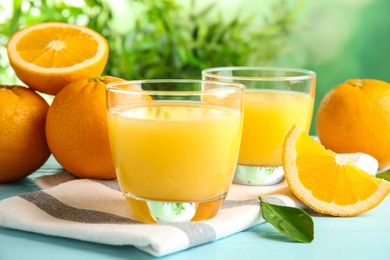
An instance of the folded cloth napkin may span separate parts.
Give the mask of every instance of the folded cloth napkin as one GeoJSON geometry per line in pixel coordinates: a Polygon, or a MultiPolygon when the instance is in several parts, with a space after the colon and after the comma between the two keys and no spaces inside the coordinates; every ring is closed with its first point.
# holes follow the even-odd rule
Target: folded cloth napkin
{"type": "MultiPolygon", "coordinates": [[[[271,203],[303,208],[305,206],[293,195],[285,182],[270,186],[248,186],[233,184],[224,203],[222,208],[214,218],[205,221],[193,222],[146,224],[135,221],[120,191],[119,186],[116,180],[108,181],[85,179],[76,179],[66,171],[57,174],[39,177],[34,181],[42,190],[8,198],[0,201],[0,226],[21,230],[56,236],[112,245],[132,245],[143,251],[155,256],[162,256],[214,241],[241,231],[265,221],[261,216],[258,196],[263,196],[265,200],[271,203]]],[[[376,172],[376,168],[364,166],[366,171],[376,172]]],[[[357,161],[363,159],[358,156],[357,161]]]]}

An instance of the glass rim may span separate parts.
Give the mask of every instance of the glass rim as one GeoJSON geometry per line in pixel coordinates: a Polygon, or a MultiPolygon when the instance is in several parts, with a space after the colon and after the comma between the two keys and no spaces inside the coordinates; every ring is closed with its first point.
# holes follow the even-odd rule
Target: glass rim
{"type": "Polygon", "coordinates": [[[226,94],[230,93],[243,92],[245,91],[245,87],[243,84],[235,82],[229,82],[208,80],[194,79],[145,79],[141,80],[127,80],[123,81],[111,82],[106,85],[106,90],[112,92],[118,93],[137,94],[141,93],[145,95],[170,95],[174,96],[181,95],[214,95],[217,93],[226,94]],[[134,84],[141,84],[143,83],[155,84],[162,83],[178,83],[182,84],[186,83],[193,84],[211,84],[216,85],[227,86],[230,88],[224,89],[219,89],[211,92],[211,91],[206,92],[205,90],[143,90],[143,91],[127,89],[117,88],[121,85],[134,84]]]}
{"type": "Polygon", "coordinates": [[[316,77],[316,73],[310,70],[297,68],[279,67],[255,66],[229,66],[225,67],[216,67],[208,68],[201,71],[203,76],[211,77],[217,79],[224,79],[247,80],[251,80],[272,81],[295,80],[303,80],[312,79],[316,77]],[[221,71],[269,71],[290,72],[301,73],[301,75],[287,76],[264,76],[266,77],[254,76],[249,77],[247,76],[230,76],[217,74],[215,73],[221,71]]]}

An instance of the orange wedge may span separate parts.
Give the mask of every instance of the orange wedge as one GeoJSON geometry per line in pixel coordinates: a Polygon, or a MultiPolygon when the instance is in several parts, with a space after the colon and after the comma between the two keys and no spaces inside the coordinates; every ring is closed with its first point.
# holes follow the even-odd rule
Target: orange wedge
{"type": "Polygon", "coordinates": [[[378,178],[363,171],[350,162],[342,163],[337,161],[336,157],[336,153],[326,149],[317,141],[297,127],[293,127],[290,131],[285,140],[283,151],[283,166],[287,183],[292,191],[301,201],[314,210],[320,213],[336,216],[353,216],[366,212],[379,204],[390,192],[390,182],[378,178]]]}
{"type": "Polygon", "coordinates": [[[19,79],[31,88],[43,93],[54,95],[58,93],[63,87],[72,82],[81,79],[97,77],[101,75],[107,62],[109,50],[108,44],[105,38],[98,33],[86,27],[72,24],[52,22],[47,22],[29,26],[17,32],[12,36],[7,45],[7,51],[10,63],[19,79]]]}

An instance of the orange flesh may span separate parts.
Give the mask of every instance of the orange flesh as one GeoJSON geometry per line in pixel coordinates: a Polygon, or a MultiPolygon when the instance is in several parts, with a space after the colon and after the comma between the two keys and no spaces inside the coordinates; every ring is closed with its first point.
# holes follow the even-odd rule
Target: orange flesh
{"type": "Polygon", "coordinates": [[[87,59],[94,57],[97,51],[97,40],[82,31],[71,28],[48,27],[42,30],[35,30],[21,38],[16,47],[20,57],[22,57],[27,62],[32,63],[38,66],[48,68],[56,68],[69,67],[82,62],[87,59]]]}

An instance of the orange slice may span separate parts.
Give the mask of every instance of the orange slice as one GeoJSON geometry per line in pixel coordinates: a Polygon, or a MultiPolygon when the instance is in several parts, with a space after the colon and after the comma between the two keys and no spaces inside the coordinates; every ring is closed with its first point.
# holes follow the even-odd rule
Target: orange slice
{"type": "Polygon", "coordinates": [[[287,183],[294,194],[305,204],[320,213],[336,216],[354,216],[365,212],[377,206],[390,192],[390,182],[378,178],[365,172],[357,167],[350,161],[342,163],[337,161],[336,157],[336,153],[326,149],[317,141],[297,127],[293,127],[290,131],[285,140],[283,151],[283,166],[287,183]]]}
{"type": "Polygon", "coordinates": [[[97,77],[101,75],[106,65],[108,57],[109,49],[106,39],[98,33],[86,27],[72,24],[52,22],[47,22],[29,26],[17,32],[12,36],[7,45],[7,51],[10,63],[19,79],[31,88],[43,93],[54,95],[58,93],[63,87],[72,82],[80,79],[97,77]]]}

